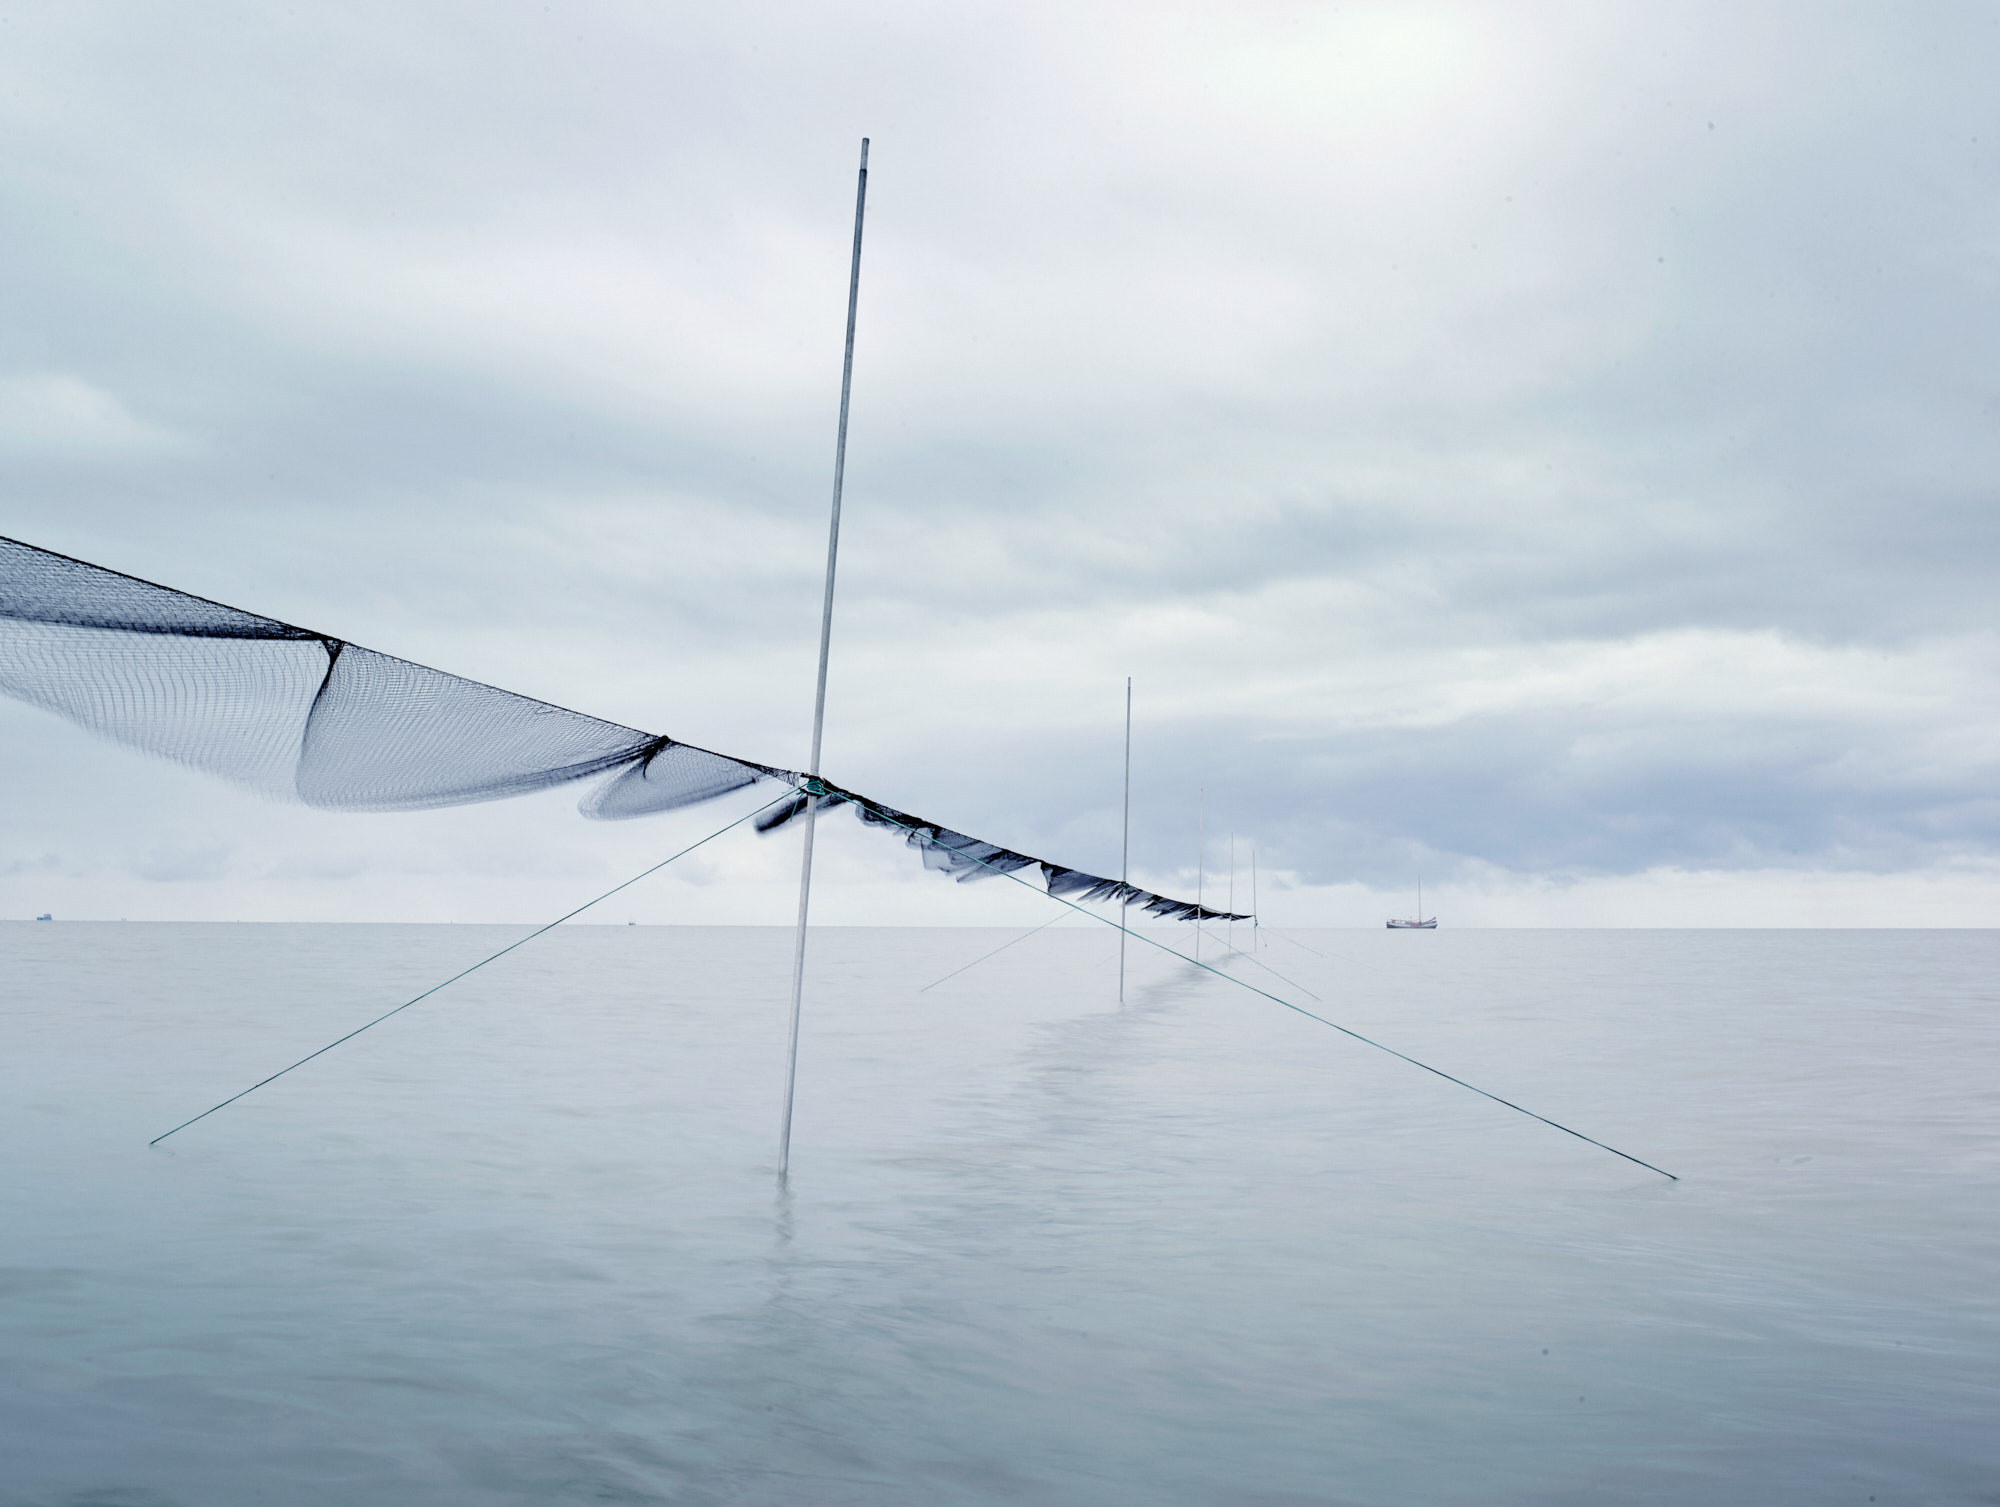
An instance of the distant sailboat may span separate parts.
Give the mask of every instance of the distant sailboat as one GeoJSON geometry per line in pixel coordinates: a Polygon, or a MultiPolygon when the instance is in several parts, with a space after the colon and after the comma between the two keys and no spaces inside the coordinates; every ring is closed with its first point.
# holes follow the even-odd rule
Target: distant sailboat
{"type": "Polygon", "coordinates": [[[1437,929],[1437,918],[1422,919],[1423,910],[1421,880],[1420,874],[1417,881],[1417,896],[1416,919],[1391,919],[1386,922],[1387,929],[1437,929]]]}

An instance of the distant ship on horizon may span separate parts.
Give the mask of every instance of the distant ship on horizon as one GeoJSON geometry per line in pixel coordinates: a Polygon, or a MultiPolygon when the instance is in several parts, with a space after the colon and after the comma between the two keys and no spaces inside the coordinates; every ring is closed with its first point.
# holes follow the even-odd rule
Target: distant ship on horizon
{"type": "MultiPolygon", "coordinates": [[[[1386,922],[1387,929],[1436,929],[1438,924],[1435,916],[1428,919],[1391,919],[1386,922]]],[[[1421,918],[1423,913],[1421,875],[1417,881],[1417,896],[1416,917],[1421,918]]]]}

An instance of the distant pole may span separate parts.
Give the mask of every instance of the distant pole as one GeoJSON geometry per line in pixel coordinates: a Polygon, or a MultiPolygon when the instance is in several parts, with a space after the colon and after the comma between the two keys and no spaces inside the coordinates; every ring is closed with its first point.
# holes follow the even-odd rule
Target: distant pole
{"type": "Polygon", "coordinates": [[[868,139],[862,139],[853,238],[841,391],[810,758],[806,769],[810,779],[802,847],[802,863],[790,1019],[787,1074],[781,1122],[779,1179],[787,1178],[793,1112],[817,804],[810,797],[810,786],[817,785],[821,754],[850,401],[867,176],[868,139]]]}
{"type": "Polygon", "coordinates": [[[1234,832],[1229,835],[1229,868],[1227,909],[1230,913],[1231,918],[1226,924],[1226,945],[1229,950],[1234,951],[1233,937],[1235,860],[1234,855],[1234,832]]]}
{"type": "Polygon", "coordinates": [[[1124,1001],[1126,961],[1126,924],[1129,913],[1129,838],[1132,711],[1132,679],[1127,677],[1124,760],[1123,826],[1121,842],[1121,910],[1119,940],[1119,974],[1118,997],[1121,1005],[1124,1001]]]}
{"type": "Polygon", "coordinates": [[[1200,962],[1200,946],[1203,928],[1205,856],[1205,788],[1198,786],[1198,839],[1197,914],[1195,921],[1194,961],[1200,962]]]}
{"type": "Polygon", "coordinates": [[[1257,869],[1255,850],[1253,843],[1250,853],[1252,898],[1253,953],[1260,950],[1260,939],[1261,915],[1258,904],[1257,869]]]}

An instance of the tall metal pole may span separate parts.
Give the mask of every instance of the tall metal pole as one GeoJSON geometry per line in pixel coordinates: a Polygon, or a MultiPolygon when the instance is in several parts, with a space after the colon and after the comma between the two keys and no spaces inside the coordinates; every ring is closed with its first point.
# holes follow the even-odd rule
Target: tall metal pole
{"type": "Polygon", "coordinates": [[[1257,862],[1253,843],[1250,854],[1251,872],[1253,938],[1253,952],[1259,951],[1261,919],[1257,898],[1257,862]]]}
{"type": "Polygon", "coordinates": [[[1119,976],[1118,997],[1121,1004],[1124,1000],[1126,961],[1126,924],[1129,914],[1129,903],[1124,890],[1129,884],[1129,840],[1132,709],[1132,679],[1127,677],[1124,765],[1123,824],[1121,843],[1121,908],[1119,942],[1119,976]]]}
{"type": "MultiPolygon", "coordinates": [[[[863,138],[860,153],[835,464],[810,757],[806,771],[816,786],[820,765],[849,414],[867,176],[868,139],[863,138]]],[[[804,814],[801,875],[790,1020],[787,1071],[782,1114],[778,1170],[781,1181],[788,1175],[815,829],[817,804],[809,798],[804,814]]]]}
{"type": "Polygon", "coordinates": [[[1205,787],[1198,787],[1198,861],[1197,884],[1197,915],[1195,919],[1194,961],[1200,963],[1200,948],[1204,919],[1202,913],[1205,908],[1204,893],[1205,858],[1205,787]]]}
{"type": "Polygon", "coordinates": [[[1228,844],[1229,862],[1228,894],[1227,909],[1232,917],[1226,924],[1226,945],[1229,951],[1234,951],[1233,936],[1235,860],[1234,855],[1234,835],[1231,831],[1228,844]]]}

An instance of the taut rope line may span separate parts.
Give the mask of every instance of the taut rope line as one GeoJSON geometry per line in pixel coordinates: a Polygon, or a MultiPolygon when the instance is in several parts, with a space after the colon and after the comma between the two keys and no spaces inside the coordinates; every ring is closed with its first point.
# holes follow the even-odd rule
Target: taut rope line
{"type": "Polygon", "coordinates": [[[1036,927],[1013,938],[1000,946],[921,988],[917,992],[926,992],[949,980],[1046,928],[1062,917],[1052,917],[1036,927]]]}
{"type": "MultiPolygon", "coordinates": [[[[1541,1115],[1282,998],[1245,981],[1188,957],[1154,938],[1128,928],[1060,896],[1050,895],[1051,899],[1101,923],[1129,931],[1130,935],[1178,958],[1356,1040],[1537,1121],[1677,1182],[1678,1176],[1565,1125],[1541,1115]]],[[[938,846],[992,869],[996,873],[1034,891],[1037,886],[973,854],[938,843],[919,829],[898,822],[876,807],[829,786],[826,796],[864,806],[872,819],[903,830],[929,845],[938,846]]]]}
{"type": "Polygon", "coordinates": [[[783,801],[793,798],[788,791],[620,884],[429,989],[197,1115],[148,1142],[152,1146],[268,1084],[425,999],[617,893],[783,801]]]}

